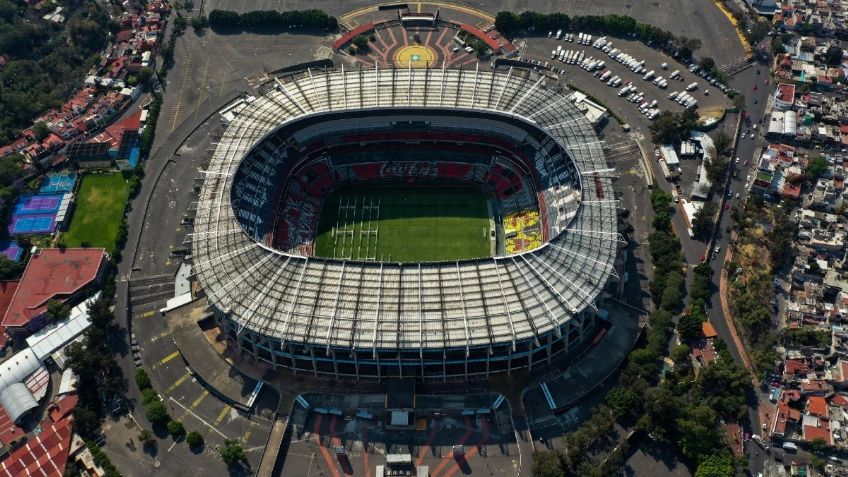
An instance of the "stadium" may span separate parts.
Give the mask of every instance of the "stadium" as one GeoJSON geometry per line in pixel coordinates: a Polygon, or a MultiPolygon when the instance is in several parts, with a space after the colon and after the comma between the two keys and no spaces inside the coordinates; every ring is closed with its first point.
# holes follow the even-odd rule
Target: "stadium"
{"type": "Polygon", "coordinates": [[[247,97],[228,109],[229,120],[204,173],[192,234],[192,268],[218,323],[240,350],[277,368],[336,378],[375,379],[412,376],[423,380],[474,379],[541,366],[566,353],[578,352],[591,342],[605,285],[616,273],[614,264],[619,243],[615,196],[602,145],[583,113],[561,92],[511,69],[504,72],[454,69],[375,69],[306,71],[265,83],[256,97],[247,97]]]}

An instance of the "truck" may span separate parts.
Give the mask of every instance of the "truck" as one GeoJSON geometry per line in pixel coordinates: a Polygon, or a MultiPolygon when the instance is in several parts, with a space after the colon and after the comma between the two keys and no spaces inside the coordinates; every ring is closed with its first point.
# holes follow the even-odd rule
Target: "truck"
{"type": "Polygon", "coordinates": [[[676,91],[674,91],[670,93],[669,92],[668,99],[674,100],[677,97],[679,93],[676,91]]]}
{"type": "Polygon", "coordinates": [[[675,70],[669,75],[669,79],[676,79],[679,74],[679,70],[675,70]]]}
{"type": "Polygon", "coordinates": [[[658,87],[659,87],[662,89],[668,88],[667,87],[668,84],[667,81],[664,79],[658,83],[658,87]]]}
{"type": "Polygon", "coordinates": [[[558,40],[560,40],[562,36],[562,29],[558,29],[555,38],[558,40]]]}
{"type": "Polygon", "coordinates": [[[687,91],[694,91],[698,86],[697,82],[692,82],[694,83],[689,84],[686,88],[687,91]]]}
{"type": "Polygon", "coordinates": [[[648,71],[643,77],[644,80],[648,81],[652,79],[655,75],[655,71],[653,70],[648,71]]]}

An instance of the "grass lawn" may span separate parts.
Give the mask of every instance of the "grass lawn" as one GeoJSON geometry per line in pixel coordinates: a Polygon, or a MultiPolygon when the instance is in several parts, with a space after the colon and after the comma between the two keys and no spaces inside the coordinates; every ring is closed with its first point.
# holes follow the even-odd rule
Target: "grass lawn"
{"type": "Polygon", "coordinates": [[[112,173],[108,174],[89,174],[84,176],[75,202],[75,206],[69,230],[61,236],[61,242],[70,247],[88,246],[93,247],[105,247],[111,254],[114,250],[116,236],[122,219],[124,208],[128,198],[130,186],[121,173],[112,173]]]}
{"type": "Polygon", "coordinates": [[[320,257],[367,259],[403,262],[451,260],[491,256],[490,226],[485,196],[476,189],[453,187],[414,187],[405,185],[394,187],[344,187],[331,194],[325,202],[315,243],[314,254],[320,257]]]}

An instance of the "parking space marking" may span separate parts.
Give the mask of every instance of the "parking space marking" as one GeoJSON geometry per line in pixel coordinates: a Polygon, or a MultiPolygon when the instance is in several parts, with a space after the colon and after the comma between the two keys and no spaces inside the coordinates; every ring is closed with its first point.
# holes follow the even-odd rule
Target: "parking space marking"
{"type": "Polygon", "coordinates": [[[195,409],[209,394],[208,390],[204,389],[202,393],[193,401],[191,405],[191,409],[195,409]]]}
{"type": "Polygon", "coordinates": [[[247,443],[247,442],[250,437],[252,433],[252,429],[257,425],[251,422],[241,439],[242,442],[247,443]]]}
{"type": "Polygon", "coordinates": [[[179,351],[175,351],[172,353],[160,360],[156,367],[163,365],[167,363],[180,355],[179,351]]]}
{"type": "Polygon", "coordinates": [[[168,398],[174,403],[179,406],[198,420],[225,439],[229,438],[214,426],[210,424],[198,415],[186,407],[173,397],[168,398]]]}
{"type": "Polygon", "coordinates": [[[220,424],[224,418],[229,412],[232,408],[228,405],[225,405],[224,407],[216,418],[214,422],[216,426],[220,424]]]}
{"type": "Polygon", "coordinates": [[[186,372],[185,374],[178,379],[166,389],[165,393],[170,395],[170,393],[184,382],[185,382],[187,378],[192,375],[190,373],[186,372]]]}

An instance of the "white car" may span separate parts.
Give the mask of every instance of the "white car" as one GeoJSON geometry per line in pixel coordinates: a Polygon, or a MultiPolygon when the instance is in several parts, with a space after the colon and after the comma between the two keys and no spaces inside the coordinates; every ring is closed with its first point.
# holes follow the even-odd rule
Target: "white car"
{"type": "Polygon", "coordinates": [[[714,253],[718,253],[720,251],[721,247],[720,245],[716,245],[714,249],[714,253]]]}
{"type": "Polygon", "coordinates": [[[736,157],[735,162],[737,165],[740,161],[740,158],[738,157],[736,157]]]}
{"type": "Polygon", "coordinates": [[[754,133],[752,132],[749,137],[751,138],[749,139],[754,139],[754,133]]]}
{"type": "Polygon", "coordinates": [[[749,183],[751,181],[751,177],[749,174],[746,178],[746,183],[749,183]]]}

